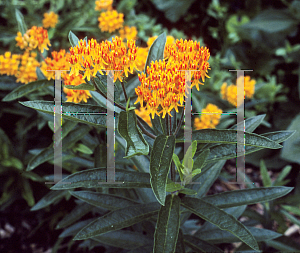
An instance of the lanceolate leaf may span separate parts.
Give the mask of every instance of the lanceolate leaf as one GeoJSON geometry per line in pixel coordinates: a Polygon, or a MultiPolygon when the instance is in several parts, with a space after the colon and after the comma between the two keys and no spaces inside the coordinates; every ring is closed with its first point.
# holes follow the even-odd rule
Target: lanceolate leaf
{"type": "Polygon", "coordinates": [[[112,210],[125,207],[128,206],[137,204],[139,203],[135,201],[127,198],[115,195],[100,193],[101,192],[83,191],[71,191],[70,193],[75,197],[95,206],[105,208],[109,210],[112,210]]]}
{"type": "Polygon", "coordinates": [[[223,251],[217,247],[205,241],[194,236],[188,235],[184,235],[184,241],[186,245],[190,247],[193,251],[198,253],[207,252],[222,253],[223,251]]]}
{"type": "MultiPolygon", "coordinates": [[[[203,231],[203,233],[200,231],[194,235],[201,239],[213,244],[225,243],[232,243],[241,241],[243,241],[227,231],[218,229],[216,226],[214,229],[210,230],[203,231]]],[[[245,226],[251,233],[254,237],[257,242],[264,241],[266,241],[280,237],[282,234],[275,232],[271,230],[264,229],[260,229],[255,227],[245,226]]]]}
{"type": "Polygon", "coordinates": [[[83,202],[82,204],[78,205],[70,212],[57,224],[56,229],[59,229],[64,228],[72,224],[88,213],[94,208],[93,206],[83,202]]]}
{"type": "Polygon", "coordinates": [[[27,29],[27,27],[25,23],[24,18],[21,12],[17,9],[15,9],[16,18],[18,25],[18,30],[21,32],[22,36],[26,33],[27,29]]]}
{"type": "MultiPolygon", "coordinates": [[[[227,129],[226,130],[212,129],[203,129],[201,130],[193,131],[192,134],[192,138],[193,140],[197,140],[198,143],[213,143],[236,144],[237,142],[237,132],[239,131],[227,129]]],[[[241,133],[245,135],[245,145],[248,146],[260,147],[264,148],[277,149],[282,147],[281,145],[276,142],[271,140],[266,137],[252,133],[245,132],[241,131],[241,133]]],[[[182,142],[185,140],[181,139],[180,139],[176,142],[182,142]]],[[[244,145],[244,143],[237,143],[240,144],[244,145]]]]}
{"type": "Polygon", "coordinates": [[[142,221],[158,213],[160,206],[160,204],[156,202],[152,202],[150,203],[130,206],[113,211],[97,219],[85,227],[75,236],[74,240],[82,240],[97,236],[111,231],[119,230],[123,228],[128,227],[132,225],[142,221]]]}
{"type": "Polygon", "coordinates": [[[125,140],[127,144],[126,146],[125,155],[127,155],[123,158],[129,158],[136,155],[148,155],[149,151],[149,145],[148,145],[139,129],[137,127],[137,121],[136,116],[134,110],[129,111],[125,112],[120,112],[119,120],[118,125],[118,130],[120,134],[125,140]]]}
{"type": "Polygon", "coordinates": [[[179,231],[177,240],[175,252],[185,253],[185,249],[184,238],[182,230],[179,227],[179,231]]]}
{"type": "Polygon", "coordinates": [[[150,172],[151,178],[150,180],[151,186],[156,197],[160,204],[164,205],[165,201],[166,193],[166,184],[172,158],[175,146],[175,135],[168,136],[164,135],[159,135],[155,140],[151,154],[150,159],[150,172]]]}
{"type": "Polygon", "coordinates": [[[76,47],[79,43],[79,40],[77,36],[71,31],[70,31],[68,36],[69,40],[70,43],[72,47],[76,47]]]}
{"type": "Polygon", "coordinates": [[[184,197],[181,201],[182,205],[189,210],[200,217],[219,227],[220,229],[229,231],[253,249],[256,250],[260,250],[257,243],[253,236],[247,228],[234,217],[228,214],[224,211],[211,204],[206,202],[201,199],[192,198],[188,197],[184,197]]]}
{"type": "Polygon", "coordinates": [[[149,50],[145,66],[144,72],[147,73],[147,66],[151,67],[151,62],[155,62],[157,59],[157,61],[165,59],[164,58],[164,52],[166,40],[166,35],[167,34],[163,33],[162,34],[158,36],[151,46],[149,50]]]}
{"type": "MultiPolygon", "coordinates": [[[[29,93],[39,89],[41,89],[48,86],[53,85],[53,80],[49,80],[45,79],[46,80],[40,80],[28,83],[18,87],[8,94],[1,100],[4,101],[11,101],[19,98],[28,94],[29,93]]],[[[52,109],[53,107],[53,101],[52,103],[52,109]]]]}
{"type": "Polygon", "coordinates": [[[174,252],[176,245],[180,224],[180,199],[178,195],[169,194],[166,198],[165,206],[161,206],[158,217],[154,238],[154,253],[167,252],[174,252]]]}
{"type": "MultiPolygon", "coordinates": [[[[81,104],[71,103],[62,103],[62,116],[63,118],[77,122],[80,122],[95,126],[106,127],[106,109],[102,107],[94,105],[86,104],[81,104]]],[[[19,102],[23,105],[37,110],[49,114],[54,115],[54,102],[48,101],[29,101],[25,102],[19,102]]]]}
{"type": "Polygon", "coordinates": [[[58,192],[51,191],[48,193],[41,199],[29,210],[34,211],[41,209],[54,203],[62,198],[68,194],[68,192],[66,191],[64,191],[58,192]]]}
{"type": "Polygon", "coordinates": [[[204,201],[220,208],[226,208],[235,206],[256,204],[254,203],[270,201],[280,197],[284,196],[294,189],[291,187],[286,187],[280,186],[278,187],[265,187],[248,189],[229,191],[217,194],[206,196],[201,199],[204,201]]]}
{"type": "Polygon", "coordinates": [[[65,88],[75,90],[90,90],[94,91],[95,90],[94,86],[91,85],[87,83],[82,83],[78,85],[65,85],[65,88]]]}
{"type": "MultiPolygon", "coordinates": [[[[71,147],[78,141],[86,134],[90,131],[89,127],[85,125],[84,125],[82,126],[81,126],[69,133],[67,137],[63,139],[62,146],[62,151],[64,151],[70,147],[71,147]]],[[[39,165],[47,161],[54,159],[54,149],[52,143],[50,146],[46,148],[37,155],[32,158],[29,162],[27,166],[27,171],[31,170],[35,168],[39,165]]]]}
{"type": "Polygon", "coordinates": [[[72,189],[80,187],[89,188],[99,188],[103,187],[116,188],[135,188],[142,187],[149,188],[151,187],[149,182],[150,178],[149,173],[145,173],[125,170],[123,169],[115,169],[115,183],[107,183],[106,178],[107,168],[96,168],[94,169],[90,169],[74,173],[65,178],[52,187],[51,189],[54,190],[72,189]],[[72,184],[61,184],[64,182],[69,182],[72,184]],[[118,183],[122,181],[124,183],[118,183]]]}

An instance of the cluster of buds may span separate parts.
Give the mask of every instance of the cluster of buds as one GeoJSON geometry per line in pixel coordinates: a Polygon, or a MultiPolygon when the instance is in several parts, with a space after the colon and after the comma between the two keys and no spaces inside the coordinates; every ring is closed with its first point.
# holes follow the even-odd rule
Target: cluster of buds
{"type": "Polygon", "coordinates": [[[48,38],[48,32],[45,28],[33,26],[31,29],[27,30],[27,32],[22,36],[21,32],[18,32],[16,38],[17,44],[21,49],[32,50],[36,48],[38,48],[43,54],[44,49],[49,50],[48,46],[51,46],[50,42],[48,38]]]}

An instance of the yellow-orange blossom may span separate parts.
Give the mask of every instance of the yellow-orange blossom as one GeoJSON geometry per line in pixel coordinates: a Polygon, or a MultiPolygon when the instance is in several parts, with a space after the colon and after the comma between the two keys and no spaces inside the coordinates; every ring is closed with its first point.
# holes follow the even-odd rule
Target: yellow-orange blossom
{"type": "Polygon", "coordinates": [[[192,83],[191,88],[195,85],[199,92],[199,84],[204,84],[198,81],[201,78],[203,82],[207,76],[208,69],[210,69],[208,61],[210,56],[209,50],[205,47],[200,47],[200,43],[192,40],[186,41],[180,40],[176,40],[175,45],[167,45],[165,50],[169,56],[167,63],[165,60],[157,62],[151,62],[151,67],[147,66],[147,77],[145,73],[139,74],[139,78],[141,85],[134,90],[138,96],[136,103],[140,102],[142,108],[144,107],[143,102],[146,102],[146,107],[149,114],[154,118],[155,114],[159,115],[162,113],[163,119],[167,113],[172,116],[170,112],[174,107],[177,113],[178,111],[178,106],[183,106],[184,96],[187,97],[185,93],[185,70],[191,70],[191,77],[192,83]],[[159,112],[159,105],[162,109],[159,112]]]}
{"type": "Polygon", "coordinates": [[[85,72],[83,78],[84,80],[85,76],[90,81],[91,76],[95,76],[98,72],[103,75],[102,70],[118,70],[114,72],[114,83],[118,78],[122,83],[123,73],[127,77],[128,73],[133,73],[133,69],[136,68],[135,62],[136,58],[137,49],[134,40],[128,40],[127,45],[128,49],[123,45],[121,37],[116,37],[112,39],[112,42],[108,41],[103,41],[100,43],[93,39],[92,39],[87,42],[81,40],[77,46],[70,48],[70,57],[69,61],[71,65],[71,70],[70,75],[75,74],[75,76],[79,75],[80,70],[85,72]]]}

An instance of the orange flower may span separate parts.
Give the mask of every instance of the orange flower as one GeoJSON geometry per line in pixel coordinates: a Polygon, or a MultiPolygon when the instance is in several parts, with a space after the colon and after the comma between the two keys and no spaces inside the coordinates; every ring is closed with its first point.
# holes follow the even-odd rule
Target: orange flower
{"type": "Polygon", "coordinates": [[[137,31],[136,27],[132,26],[133,27],[126,26],[125,27],[119,30],[120,36],[122,39],[123,41],[124,39],[131,40],[135,40],[137,35],[137,31]]]}
{"type": "Polygon", "coordinates": [[[92,39],[88,41],[88,44],[84,41],[81,40],[77,46],[70,48],[70,55],[69,61],[71,65],[71,71],[70,75],[75,74],[75,76],[79,75],[80,70],[85,72],[83,78],[87,78],[89,81],[91,76],[95,76],[98,72],[103,75],[102,70],[116,70],[114,73],[114,82],[118,79],[122,82],[125,73],[126,78],[128,73],[133,73],[133,69],[136,68],[135,61],[136,59],[137,49],[135,45],[135,41],[131,40],[127,41],[127,50],[120,37],[116,37],[112,39],[112,42],[107,41],[99,43],[98,44],[96,40],[92,39]]]}
{"type": "MultiPolygon", "coordinates": [[[[254,80],[250,80],[250,76],[245,76],[244,79],[244,98],[239,96],[237,104],[237,85],[231,84],[231,85],[227,87],[227,83],[223,83],[223,84],[221,87],[221,95],[222,99],[226,99],[228,102],[236,107],[241,105],[243,100],[245,97],[246,96],[248,98],[252,98],[255,91],[255,87],[256,81],[254,80]]],[[[242,77],[243,79],[242,75],[237,81],[238,86],[241,81],[242,83],[242,77]]]]}
{"type": "Polygon", "coordinates": [[[196,70],[191,72],[192,87],[195,85],[199,91],[198,82],[199,77],[204,81],[205,77],[209,77],[206,74],[209,68],[208,60],[210,55],[208,49],[201,47],[199,43],[191,41],[176,40],[176,45],[170,45],[165,48],[170,54],[167,64],[165,60],[157,62],[151,62],[151,67],[147,66],[147,77],[145,73],[139,74],[139,78],[141,85],[135,89],[136,93],[138,97],[135,104],[140,102],[142,108],[144,107],[143,102],[146,102],[146,106],[148,113],[151,113],[153,119],[156,113],[158,115],[162,114],[163,119],[167,113],[171,116],[171,110],[174,108],[178,113],[178,106],[183,106],[184,97],[188,97],[185,93],[186,88],[185,71],[179,71],[182,70],[196,70]],[[159,105],[162,109],[158,111],[159,105]]]}
{"type": "Polygon", "coordinates": [[[58,15],[56,14],[52,11],[49,13],[44,13],[43,25],[44,28],[48,28],[50,27],[54,28],[58,22],[58,15]]]}
{"type": "MultiPolygon", "coordinates": [[[[61,49],[59,52],[55,51],[51,52],[52,58],[48,57],[40,64],[42,64],[41,69],[43,73],[48,79],[48,80],[53,79],[55,79],[55,71],[53,71],[54,70],[69,70],[71,65],[68,60],[70,57],[70,53],[66,53],[66,51],[61,49]],[[52,70],[52,71],[46,71],[48,70],[52,70]]],[[[66,71],[62,71],[61,74],[62,78],[63,77],[68,73],[66,71]]]]}
{"type": "Polygon", "coordinates": [[[17,33],[17,37],[15,38],[17,42],[17,47],[18,45],[21,49],[32,50],[38,47],[38,48],[43,54],[44,49],[48,50],[50,49],[46,46],[51,46],[50,42],[48,38],[48,34],[47,30],[46,30],[41,27],[38,27],[34,26],[30,29],[23,35],[19,32],[17,33]]]}
{"type": "Polygon", "coordinates": [[[11,52],[5,52],[5,54],[4,55],[0,55],[0,74],[12,75],[16,75],[17,74],[20,61],[20,55],[14,54],[12,56],[11,52]]]}
{"type": "Polygon", "coordinates": [[[209,128],[215,128],[216,125],[218,125],[221,117],[222,110],[217,107],[217,106],[210,103],[205,107],[207,108],[202,109],[201,117],[199,118],[200,117],[195,118],[194,122],[194,126],[196,130],[204,129],[209,128]],[[215,113],[213,114],[208,114],[210,113],[215,113]]]}
{"type": "Polygon", "coordinates": [[[113,11],[109,11],[103,12],[101,13],[99,18],[98,19],[99,23],[99,27],[103,32],[107,31],[110,33],[111,33],[116,30],[121,28],[122,27],[124,22],[123,17],[124,16],[123,13],[119,13],[115,10],[111,10],[113,11]]]}
{"type": "Polygon", "coordinates": [[[95,1],[96,6],[95,9],[95,10],[99,11],[104,10],[111,10],[112,8],[113,0],[99,0],[95,1]]]}
{"type": "Polygon", "coordinates": [[[21,57],[21,66],[20,66],[18,71],[15,76],[17,77],[17,82],[27,83],[32,82],[37,80],[36,67],[38,67],[41,65],[40,64],[36,59],[37,54],[34,52],[29,53],[28,51],[25,51],[23,55],[21,57]]]}

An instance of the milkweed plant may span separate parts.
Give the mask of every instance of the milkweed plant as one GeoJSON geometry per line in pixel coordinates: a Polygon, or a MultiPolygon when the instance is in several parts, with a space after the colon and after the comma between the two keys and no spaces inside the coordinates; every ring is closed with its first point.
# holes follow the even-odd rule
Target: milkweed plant
{"type": "MultiPolygon", "coordinates": [[[[55,70],[61,70],[61,77],[63,81],[62,122],[63,151],[71,148],[83,151],[87,146],[76,143],[92,131],[97,134],[106,129],[108,90],[110,77],[114,87],[115,136],[106,136],[116,140],[116,154],[110,159],[115,159],[114,181],[107,181],[106,145],[102,143],[89,153],[94,155],[94,168],[73,171],[51,187],[51,192],[36,204],[31,210],[37,210],[45,207],[45,198],[52,199],[51,204],[63,197],[72,196],[79,200],[77,207],[60,221],[56,228],[65,228],[60,237],[73,236],[73,240],[85,240],[90,245],[105,244],[126,249],[130,252],[223,252],[216,244],[235,241],[243,243],[246,248],[256,251],[260,250],[258,242],[279,237],[281,234],[265,229],[254,229],[237,220],[247,205],[269,201],[283,196],[292,191],[291,187],[278,186],[242,189],[205,196],[209,189],[218,177],[226,160],[242,156],[237,150],[237,127],[244,126],[244,155],[264,149],[281,149],[280,144],[293,135],[294,131],[282,131],[259,134],[253,133],[262,122],[265,115],[251,117],[227,129],[216,128],[221,119],[222,109],[210,102],[201,110],[201,116],[193,118],[191,143],[184,154],[183,149],[185,141],[185,109],[188,96],[200,92],[200,88],[214,70],[209,64],[210,50],[195,40],[176,39],[165,34],[150,38],[146,47],[137,47],[136,42],[137,31],[135,27],[124,26],[124,15],[112,9],[112,1],[98,1],[95,9],[100,12],[98,21],[101,31],[111,33],[116,31],[120,34],[100,41],[95,38],[78,39],[73,32],[69,33],[70,48],[51,52],[46,58],[41,54],[52,46],[46,28],[55,26],[59,19],[55,13],[45,13],[42,27],[34,26],[27,30],[21,12],[16,12],[19,28],[16,38],[17,46],[25,53],[16,55],[8,52],[1,56],[1,74],[12,75],[23,84],[7,95],[2,101],[10,101],[42,88],[51,88],[55,79],[55,70]],[[186,224],[192,213],[206,221],[193,234],[186,224]],[[80,221],[81,217],[92,210],[94,215],[91,219],[80,221]],[[120,149],[124,157],[120,160],[120,149]],[[214,232],[213,239],[208,235],[214,232]]],[[[255,91],[255,80],[245,76],[236,81],[244,79],[244,97],[237,97],[237,85],[223,83],[219,97],[237,109],[246,97],[251,99],[255,91]]],[[[19,103],[25,106],[53,116],[53,101],[34,100],[19,103]]],[[[53,158],[53,145],[33,157],[27,166],[28,171],[53,158]]]]}

